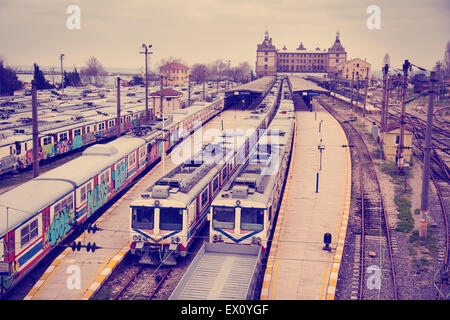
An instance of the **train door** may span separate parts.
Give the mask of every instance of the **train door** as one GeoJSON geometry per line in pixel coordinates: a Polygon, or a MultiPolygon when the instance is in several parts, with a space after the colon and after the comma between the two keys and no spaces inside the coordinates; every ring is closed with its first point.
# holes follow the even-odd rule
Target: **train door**
{"type": "Polygon", "coordinates": [[[49,228],[51,223],[50,218],[50,207],[46,207],[42,212],[42,234],[44,234],[46,233],[48,228],[49,228]]]}
{"type": "Polygon", "coordinates": [[[15,258],[15,229],[14,229],[10,231],[5,238],[5,261],[9,261],[13,263],[15,258]]]}

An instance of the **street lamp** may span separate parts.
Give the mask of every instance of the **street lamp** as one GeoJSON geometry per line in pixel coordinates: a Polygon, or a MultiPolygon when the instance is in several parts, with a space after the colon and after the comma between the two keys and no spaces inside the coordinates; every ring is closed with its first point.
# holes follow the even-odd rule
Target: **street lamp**
{"type": "Polygon", "coordinates": [[[152,48],[152,45],[150,45],[142,44],[142,48],[144,49],[144,52],[140,52],[141,54],[145,54],[145,108],[146,106],[145,121],[147,122],[149,121],[148,112],[148,55],[152,54],[152,52],[149,52],[149,49],[152,48]]]}

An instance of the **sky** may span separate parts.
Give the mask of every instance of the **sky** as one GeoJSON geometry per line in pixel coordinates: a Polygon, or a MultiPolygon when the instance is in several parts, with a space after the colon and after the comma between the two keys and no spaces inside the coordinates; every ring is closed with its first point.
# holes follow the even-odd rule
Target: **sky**
{"type": "Polygon", "coordinates": [[[38,64],[44,66],[59,66],[59,55],[64,52],[64,67],[70,68],[75,65],[79,68],[84,66],[90,56],[95,56],[106,68],[144,68],[144,55],[140,54],[142,43],[152,44],[151,68],[155,68],[161,60],[171,57],[180,58],[190,66],[196,63],[209,63],[218,59],[229,60],[232,67],[247,61],[254,69],[256,58],[256,46],[263,41],[266,29],[278,50],[286,47],[292,51],[302,42],[307,49],[330,48],[339,29],[341,42],[347,52],[348,59],[358,57],[369,61],[375,70],[381,68],[384,55],[388,53],[394,67],[401,68],[404,59],[430,70],[437,61],[443,59],[446,45],[450,38],[450,1],[446,0],[188,0],[0,0],[0,55],[10,66],[38,64]],[[79,7],[80,28],[71,29],[67,27],[67,19],[74,23],[73,12],[65,12],[71,4],[79,7]],[[374,20],[374,11],[366,12],[372,4],[379,8],[379,20],[374,20]],[[379,29],[367,27],[367,20],[379,22],[379,29]]]}

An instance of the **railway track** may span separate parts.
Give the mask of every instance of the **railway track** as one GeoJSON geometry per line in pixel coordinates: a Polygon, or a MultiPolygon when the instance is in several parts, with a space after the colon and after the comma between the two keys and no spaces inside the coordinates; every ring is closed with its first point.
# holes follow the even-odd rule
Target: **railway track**
{"type": "MultiPolygon", "coordinates": [[[[440,254],[438,261],[442,268],[436,273],[434,286],[438,291],[437,298],[438,300],[450,297],[450,289],[448,283],[448,278],[449,256],[450,241],[449,234],[449,219],[447,207],[450,202],[450,177],[448,165],[447,165],[450,153],[450,138],[449,123],[446,118],[450,107],[442,107],[434,112],[433,119],[434,121],[433,128],[430,178],[435,188],[441,210],[444,231],[441,239],[443,247],[440,254]]],[[[413,156],[423,163],[425,134],[426,128],[426,120],[409,113],[405,113],[405,122],[411,126],[413,133],[414,141],[413,156]]],[[[390,106],[389,120],[394,121],[401,121],[401,111],[399,106],[390,106]]],[[[426,115],[426,110],[417,110],[416,106],[416,112],[426,115]]],[[[379,120],[368,116],[370,120],[379,124],[379,120]]]]}
{"type": "Polygon", "coordinates": [[[167,268],[159,270],[160,266],[156,267],[152,266],[137,265],[129,268],[130,272],[131,272],[121,285],[119,285],[119,290],[112,296],[111,300],[132,300],[143,299],[150,300],[154,299],[156,295],[173,269],[174,268],[167,268]]]}
{"type": "Polygon", "coordinates": [[[355,183],[356,191],[353,198],[358,203],[360,208],[358,212],[360,229],[359,234],[359,242],[356,246],[355,253],[360,255],[355,260],[359,267],[359,272],[354,272],[354,280],[358,282],[357,295],[359,300],[373,300],[378,299],[389,300],[398,299],[398,291],[393,256],[392,241],[379,181],[370,153],[361,135],[345,118],[321,100],[317,99],[320,105],[330,112],[341,125],[345,132],[352,150],[352,163],[359,178],[355,183]]]}

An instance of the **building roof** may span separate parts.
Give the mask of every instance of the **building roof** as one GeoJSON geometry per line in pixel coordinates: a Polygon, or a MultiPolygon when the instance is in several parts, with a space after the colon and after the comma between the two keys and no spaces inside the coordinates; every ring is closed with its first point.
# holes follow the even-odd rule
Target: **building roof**
{"type": "Polygon", "coordinates": [[[334,43],[330,49],[327,51],[332,52],[345,52],[345,50],[341,43],[340,42],[340,36],[339,32],[337,32],[336,37],[336,39],[334,43]]]}
{"type": "Polygon", "coordinates": [[[161,90],[159,90],[150,94],[150,96],[158,96],[171,97],[175,97],[181,95],[182,95],[182,93],[178,91],[174,90],[170,88],[165,88],[161,90]]]}
{"type": "Polygon", "coordinates": [[[264,94],[265,93],[271,88],[275,80],[276,80],[274,76],[265,76],[263,77],[258,79],[251,82],[246,83],[239,86],[226,91],[226,93],[232,93],[242,91],[247,91],[264,94]]]}
{"type": "Polygon", "coordinates": [[[348,64],[353,62],[357,60],[367,64],[370,65],[371,65],[370,63],[366,61],[361,59],[362,58],[353,58],[353,59],[345,61],[342,62],[336,65],[336,67],[339,66],[348,64]]]}
{"type": "MultiPolygon", "coordinates": [[[[400,122],[397,121],[389,123],[386,129],[386,132],[389,132],[396,129],[400,128],[400,122]]],[[[410,125],[406,124],[405,126],[405,130],[411,132],[412,132],[412,127],[410,125]]]]}
{"type": "Polygon", "coordinates": [[[175,69],[183,69],[188,70],[190,69],[186,66],[182,64],[176,62],[172,62],[160,67],[160,70],[175,69]]]}

